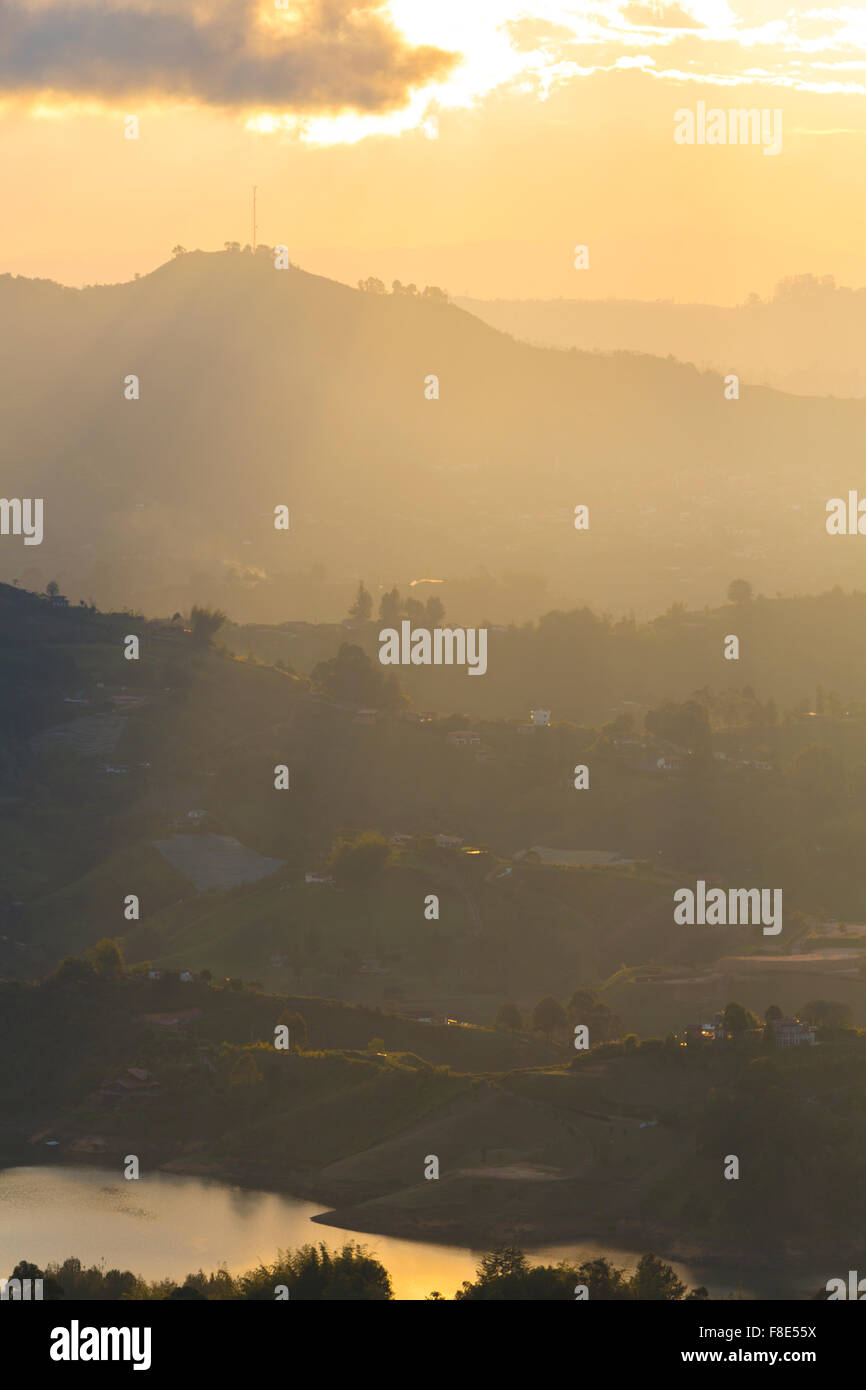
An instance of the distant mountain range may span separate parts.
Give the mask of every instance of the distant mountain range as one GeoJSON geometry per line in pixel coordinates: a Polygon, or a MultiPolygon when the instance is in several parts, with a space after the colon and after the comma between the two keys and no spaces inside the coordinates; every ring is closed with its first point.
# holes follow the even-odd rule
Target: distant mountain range
{"type": "Polygon", "coordinates": [[[454,302],[492,326],[524,340],[546,346],[605,352],[621,350],[678,358],[709,370],[738,373],[743,380],[800,395],[866,397],[866,291],[836,286],[832,276],[801,275],[781,281],[768,301],[753,295],[743,304],[733,307],[665,301],[595,300],[482,300],[458,297],[454,302]]]}
{"type": "MultiPolygon", "coordinates": [[[[866,402],[799,398],[744,384],[738,401],[726,399],[721,375],[655,357],[554,350],[520,343],[458,307],[419,297],[362,292],[293,268],[278,272],[270,255],[193,252],[134,282],[75,290],[44,281],[0,276],[0,391],[4,496],[44,498],[44,543],[27,547],[21,536],[0,536],[0,578],[38,590],[54,579],[69,597],[168,615],[195,602],[219,603],[238,621],[341,617],[361,576],[371,590],[428,575],[445,580],[439,591],[452,622],[521,620],[558,604],[652,613],[674,600],[718,603],[735,576],[769,593],[854,585],[862,567],[855,539],[826,535],[825,503],[859,485],[866,402]],[[574,529],[574,508],[590,506],[590,530],[574,529]],[[290,508],[290,530],[274,529],[274,507],[290,508]],[[125,399],[127,377],[139,379],[140,399],[125,399]],[[435,374],[440,398],[427,399],[435,374]]],[[[748,382],[748,362],[725,362],[748,382]]]]}

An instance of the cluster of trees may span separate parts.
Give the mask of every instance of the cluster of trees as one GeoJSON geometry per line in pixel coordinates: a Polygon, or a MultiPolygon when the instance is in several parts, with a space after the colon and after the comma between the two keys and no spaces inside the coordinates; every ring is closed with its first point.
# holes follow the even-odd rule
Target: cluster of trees
{"type": "Polygon", "coordinates": [[[359,645],[343,643],[334,658],[317,663],[311,674],[311,683],[314,690],[330,701],[355,707],[370,708],[392,713],[406,707],[409,703],[402,690],[394,668],[385,671],[379,663],[374,663],[359,645]]]}
{"type": "Polygon", "coordinates": [[[555,1034],[573,1030],[574,1026],[581,1024],[588,1027],[591,1045],[610,1041],[621,1036],[622,1022],[593,990],[576,990],[565,1006],[552,996],[547,996],[539,1001],[528,1016],[514,1001],[506,1001],[500,1006],[495,1021],[497,1027],[509,1031],[524,1031],[528,1029],[543,1033],[549,1045],[555,1034]]]}
{"type": "MultiPolygon", "coordinates": [[[[794,1016],[799,1020],[806,1021],[814,1027],[828,1032],[850,1030],[852,1015],[851,1006],[840,1001],[813,999],[803,1004],[794,1016]]],[[[733,1001],[727,1005],[723,1015],[723,1026],[733,1039],[740,1039],[748,1032],[757,1030],[762,1026],[756,1015],[737,1002],[733,1001]]],[[[764,1015],[764,1040],[772,1046],[775,1039],[773,1024],[783,1018],[783,1012],[777,1004],[770,1004],[764,1015]]]]}
{"type": "MultiPolygon", "coordinates": [[[[270,258],[273,254],[274,248],[264,243],[258,243],[254,250],[250,243],[242,245],[237,241],[224,241],[224,251],[235,254],[244,253],[270,258]]],[[[171,254],[176,259],[190,253],[182,244],[176,244],[172,249],[171,254]]]]}
{"type": "Polygon", "coordinates": [[[531,1266],[523,1250],[512,1247],[503,1247],[483,1256],[473,1281],[464,1281],[462,1289],[454,1295],[457,1300],[480,1301],[530,1300],[535,1301],[574,1301],[577,1296],[596,1301],[654,1301],[707,1300],[707,1288],[701,1287],[689,1291],[670,1266],[650,1252],[642,1256],[634,1273],[630,1276],[603,1257],[576,1264],[563,1261],[556,1265],[531,1266]]]}
{"type": "Polygon", "coordinates": [[[339,888],[368,890],[391,861],[393,854],[392,848],[382,835],[374,831],[367,831],[351,839],[341,836],[334,843],[329,860],[329,865],[339,888]]]}
{"type": "MultiPolygon", "coordinates": [[[[634,1033],[623,1037],[621,1019],[591,990],[576,990],[565,1005],[550,995],[540,1000],[531,1011],[526,1011],[513,1001],[504,1001],[496,1014],[495,1027],[511,1032],[532,1031],[542,1033],[549,1045],[558,1034],[569,1036],[577,1024],[584,1024],[589,1030],[589,1046],[593,1047],[621,1040],[625,1051],[637,1048],[640,1041],[634,1033]]],[[[797,1018],[823,1030],[828,1038],[851,1029],[852,1010],[850,1006],[838,1001],[814,999],[805,1003],[796,1014],[797,1018]]],[[[735,1042],[762,1029],[761,1022],[754,1013],[734,1000],[727,1004],[722,1016],[724,1029],[735,1042]]],[[[762,1039],[763,1047],[775,1046],[773,1023],[784,1016],[777,1004],[771,1004],[765,1012],[762,1039]]],[[[643,1046],[656,1049],[664,1045],[660,1039],[649,1039],[643,1046]]],[[[669,1048],[677,1045],[677,1039],[671,1034],[667,1041],[669,1048]]]]}
{"type": "MultiPolygon", "coordinates": [[[[444,605],[437,595],[432,595],[424,602],[409,596],[403,598],[396,586],[381,595],[378,611],[378,622],[380,626],[396,627],[402,619],[406,618],[418,625],[432,628],[441,625],[445,615],[444,605]]],[[[363,623],[371,621],[373,614],[373,598],[361,580],[354,600],[348,612],[349,619],[363,623]]]]}
{"type": "MultiPolygon", "coordinates": [[[[349,1241],[332,1253],[323,1243],[278,1252],[276,1260],[233,1276],[227,1269],[189,1274],[181,1283],[170,1279],[147,1281],[129,1271],[84,1266],[76,1256],[42,1268],[29,1261],[19,1261],[12,1273],[12,1279],[42,1279],[44,1301],[270,1301],[286,1297],[291,1301],[391,1301],[394,1296],[390,1275],[382,1263],[359,1244],[349,1241]]],[[[453,1298],[463,1301],[573,1301],[581,1288],[592,1301],[671,1301],[707,1299],[706,1288],[687,1289],[671,1267],[653,1254],[645,1254],[630,1277],[602,1257],[579,1264],[531,1265],[523,1250],[505,1246],[482,1256],[473,1281],[465,1281],[453,1298]]],[[[428,1301],[447,1301],[438,1290],[428,1295],[428,1301]]]]}
{"type": "MultiPolygon", "coordinates": [[[[396,296],[415,297],[438,303],[448,303],[448,293],[437,286],[426,286],[420,293],[414,282],[404,285],[396,279],[392,282],[391,293],[396,296]]],[[[386,284],[380,279],[372,276],[357,281],[359,290],[368,293],[383,295],[387,294],[386,284]]]]}
{"type": "Polygon", "coordinates": [[[294,1251],[278,1251],[277,1259],[234,1276],[225,1270],[191,1273],[180,1283],[170,1279],[147,1281],[129,1271],[106,1270],[98,1266],[84,1267],[79,1259],[71,1256],[62,1263],[49,1263],[44,1270],[29,1261],[20,1261],[13,1271],[12,1278],[43,1279],[43,1298],[47,1301],[273,1301],[278,1295],[296,1301],[385,1301],[393,1298],[390,1276],[380,1261],[353,1242],[347,1242],[339,1251],[331,1252],[324,1244],[304,1246],[294,1251]]]}

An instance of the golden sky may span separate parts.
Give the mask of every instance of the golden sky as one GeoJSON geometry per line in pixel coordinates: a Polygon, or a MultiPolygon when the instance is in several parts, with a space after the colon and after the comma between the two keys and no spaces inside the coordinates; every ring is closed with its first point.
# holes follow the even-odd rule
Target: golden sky
{"type": "Polygon", "coordinates": [[[70,284],[124,280],[164,262],[175,244],[211,250],[250,236],[250,186],[258,185],[260,241],[287,244],[299,265],[349,282],[370,273],[487,297],[638,297],[733,303],[791,273],[834,274],[841,284],[865,285],[866,11],[849,6],[794,8],[781,0],[683,0],[683,4],[493,0],[301,0],[63,0],[0,0],[0,160],[3,170],[0,271],[55,278],[70,284]],[[681,145],[674,141],[675,112],[706,107],[782,111],[783,149],[769,157],[759,146],[681,145]],[[589,270],[573,268],[575,245],[589,247],[589,270]],[[124,138],[125,117],[138,116],[139,139],[124,138]]]}

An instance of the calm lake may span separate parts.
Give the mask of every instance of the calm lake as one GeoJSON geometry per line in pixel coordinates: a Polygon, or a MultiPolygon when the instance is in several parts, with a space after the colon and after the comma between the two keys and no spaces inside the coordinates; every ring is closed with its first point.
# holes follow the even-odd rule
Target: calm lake
{"type": "MultiPolygon", "coordinates": [[[[278,1250],[321,1241],[337,1249],[348,1239],[363,1243],[388,1269],[397,1299],[422,1299],[435,1289],[449,1298],[476,1269],[479,1254],[470,1249],[349,1232],[312,1222],[311,1218],[328,1208],[283,1195],[252,1191],[220,1182],[158,1172],[141,1181],[125,1181],[114,1171],[81,1167],[26,1166],[0,1170],[0,1275],[8,1277],[17,1261],[26,1259],[41,1265],[75,1255],[86,1265],[104,1263],[104,1268],[128,1269],[149,1279],[164,1277],[179,1279],[191,1272],[224,1267],[236,1274],[261,1262],[272,1263],[278,1250]]],[[[605,1255],[620,1267],[633,1268],[642,1253],[583,1243],[532,1250],[532,1262],[547,1263],[605,1255]]],[[[783,1281],[742,1280],[744,1297],[801,1297],[825,1282],[830,1273],[799,1278],[793,1271],[783,1281]]],[[[691,1287],[703,1283],[714,1297],[736,1295],[740,1281],[736,1272],[673,1263],[678,1276],[691,1287]]]]}

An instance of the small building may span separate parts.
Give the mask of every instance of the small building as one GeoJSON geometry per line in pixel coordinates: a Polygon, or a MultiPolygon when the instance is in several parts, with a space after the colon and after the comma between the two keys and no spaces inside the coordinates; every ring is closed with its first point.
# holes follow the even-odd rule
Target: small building
{"type": "Polygon", "coordinates": [[[569,850],[536,845],[518,852],[514,856],[515,860],[562,868],[624,867],[632,864],[634,860],[623,858],[617,851],[588,849],[582,850],[569,850]]]}
{"type": "Polygon", "coordinates": [[[455,746],[479,745],[481,741],[478,735],[469,730],[458,730],[447,734],[448,742],[455,746]]]}
{"type": "Polygon", "coordinates": [[[710,1021],[687,1025],[686,1034],[689,1041],[696,1041],[700,1040],[712,1042],[725,1041],[729,1036],[724,1024],[724,1016],[723,1012],[716,1012],[710,1021]]]}
{"type": "Polygon", "coordinates": [[[772,1021],[772,1026],[777,1046],[787,1048],[805,1045],[815,1046],[816,1042],[815,1032],[811,1025],[794,1018],[783,1018],[772,1021]]]}
{"type": "Polygon", "coordinates": [[[129,1096],[144,1097],[151,1097],[159,1094],[160,1087],[147,1069],[135,1067],[126,1069],[109,1082],[102,1085],[99,1092],[100,1098],[105,1101],[120,1100],[129,1096]]]}
{"type": "Polygon", "coordinates": [[[537,727],[545,727],[550,725],[551,713],[549,709],[535,709],[530,712],[532,726],[537,727]]]}
{"type": "Polygon", "coordinates": [[[439,848],[458,848],[463,845],[463,838],[461,837],[438,834],[434,838],[436,843],[439,848]]]}
{"type": "Polygon", "coordinates": [[[186,983],[192,982],[192,972],[188,970],[184,970],[180,972],[179,978],[181,982],[186,983]]]}

